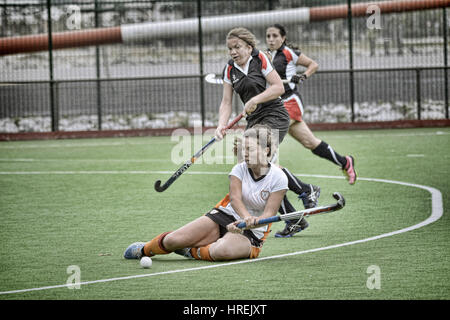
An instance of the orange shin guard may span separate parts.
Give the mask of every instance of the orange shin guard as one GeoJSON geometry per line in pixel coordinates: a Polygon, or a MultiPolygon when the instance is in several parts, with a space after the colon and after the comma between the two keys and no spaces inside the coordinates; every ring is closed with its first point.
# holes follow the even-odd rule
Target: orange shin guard
{"type": "Polygon", "coordinates": [[[144,254],[147,256],[151,256],[149,257],[159,254],[167,254],[171,253],[171,251],[167,251],[164,247],[162,243],[163,240],[165,236],[166,236],[171,232],[165,232],[157,236],[150,241],[145,244],[144,249],[144,254]]]}
{"type": "Polygon", "coordinates": [[[196,259],[199,260],[214,261],[210,255],[209,250],[209,249],[211,245],[208,245],[203,247],[197,248],[192,248],[191,251],[192,256],[196,259]]]}

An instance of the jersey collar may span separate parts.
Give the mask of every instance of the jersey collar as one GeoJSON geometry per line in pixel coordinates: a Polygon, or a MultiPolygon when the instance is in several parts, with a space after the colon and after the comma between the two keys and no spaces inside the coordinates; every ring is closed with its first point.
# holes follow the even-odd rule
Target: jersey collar
{"type": "Polygon", "coordinates": [[[280,52],[283,51],[286,46],[284,43],[283,43],[281,47],[276,51],[280,52]]]}
{"type": "Polygon", "coordinates": [[[271,53],[272,57],[272,59],[279,53],[283,51],[286,46],[284,43],[276,50],[272,51],[271,52],[268,48],[267,50],[271,53]]]}
{"type": "Polygon", "coordinates": [[[242,68],[234,62],[234,67],[235,67],[246,75],[248,74],[249,66],[250,63],[253,58],[251,54],[249,58],[247,61],[246,65],[242,68]]]}
{"type": "Polygon", "coordinates": [[[265,178],[270,171],[271,169],[271,163],[269,162],[268,164],[269,168],[268,173],[267,171],[266,175],[263,175],[257,178],[254,177],[254,173],[253,172],[250,168],[247,167],[249,173],[251,177],[254,181],[255,182],[257,182],[265,178]]]}

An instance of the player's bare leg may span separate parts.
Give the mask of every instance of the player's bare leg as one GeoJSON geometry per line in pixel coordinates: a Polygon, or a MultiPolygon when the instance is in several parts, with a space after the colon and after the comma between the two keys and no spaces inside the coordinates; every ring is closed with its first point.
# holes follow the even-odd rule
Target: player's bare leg
{"type": "Polygon", "coordinates": [[[310,150],[314,150],[321,142],[321,140],[320,139],[316,138],[310,129],[304,121],[294,121],[290,126],[288,131],[291,136],[299,142],[306,148],[310,150]]]}
{"type": "Polygon", "coordinates": [[[294,121],[291,125],[289,129],[289,133],[292,137],[298,141],[306,148],[312,151],[316,155],[332,162],[341,167],[349,182],[349,184],[355,184],[357,177],[356,171],[354,167],[354,158],[351,156],[342,156],[338,153],[330,146],[325,142],[315,137],[312,132],[304,121],[294,121]]]}
{"type": "Polygon", "coordinates": [[[227,232],[224,236],[215,242],[210,245],[209,252],[211,257],[214,261],[235,260],[233,259],[249,258],[251,251],[251,244],[249,239],[243,235],[229,232],[227,232]]]}
{"type": "Polygon", "coordinates": [[[201,216],[195,220],[176,230],[167,235],[164,239],[163,244],[166,249],[170,251],[174,251],[181,248],[190,247],[199,247],[207,245],[216,241],[220,237],[219,226],[209,218],[205,216],[201,216]]]}
{"type": "Polygon", "coordinates": [[[205,216],[203,216],[172,232],[165,232],[158,235],[148,242],[135,242],[128,247],[124,253],[124,257],[127,259],[139,259],[143,256],[151,256],[164,254],[168,254],[182,248],[191,247],[202,247],[216,241],[220,236],[219,227],[210,219],[205,216]]]}
{"type": "Polygon", "coordinates": [[[231,260],[250,257],[251,249],[251,244],[249,239],[243,235],[227,232],[223,237],[211,243],[202,246],[198,245],[175,250],[174,252],[187,258],[199,260],[214,261],[220,261],[231,260]]]}

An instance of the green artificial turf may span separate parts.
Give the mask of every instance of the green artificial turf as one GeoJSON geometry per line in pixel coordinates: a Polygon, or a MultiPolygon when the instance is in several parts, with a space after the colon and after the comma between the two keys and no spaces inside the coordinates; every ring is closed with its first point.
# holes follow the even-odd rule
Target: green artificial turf
{"type": "MultiPolygon", "coordinates": [[[[360,180],[353,186],[348,185],[337,165],[316,156],[288,136],[280,148],[280,163],[306,182],[320,185],[322,192],[319,205],[333,203],[332,192],[340,191],[348,203],[342,211],[309,218],[310,227],[289,239],[275,238],[272,234],[284,227],[282,223],[273,224],[272,231],[258,259],[233,262],[209,262],[190,260],[174,254],[154,257],[152,269],[142,269],[138,261],[122,259],[123,250],[132,242],[149,240],[161,232],[175,229],[205,213],[217,203],[228,191],[227,173],[232,169],[234,159],[227,142],[220,142],[201,162],[194,165],[163,193],[154,192],[153,185],[158,178],[164,181],[184,162],[172,163],[171,158],[186,159],[211,137],[197,138],[189,151],[181,154],[179,141],[167,137],[11,142],[0,142],[0,299],[220,299],[450,299],[450,222],[448,216],[450,181],[450,128],[445,128],[389,130],[316,132],[316,136],[326,141],[340,154],[353,154],[360,180]],[[400,234],[350,245],[334,246],[381,235],[415,225],[427,219],[432,213],[431,193],[417,187],[370,180],[370,177],[433,187],[442,193],[444,215],[434,223],[400,234]],[[65,285],[70,276],[66,268],[74,265],[80,268],[81,289],[62,287],[15,293],[9,291],[65,285]],[[369,266],[377,266],[380,271],[380,289],[367,288],[369,266]],[[84,283],[98,280],[108,280],[104,282],[84,283]]],[[[289,197],[298,209],[304,208],[290,191],[289,197]]]]}

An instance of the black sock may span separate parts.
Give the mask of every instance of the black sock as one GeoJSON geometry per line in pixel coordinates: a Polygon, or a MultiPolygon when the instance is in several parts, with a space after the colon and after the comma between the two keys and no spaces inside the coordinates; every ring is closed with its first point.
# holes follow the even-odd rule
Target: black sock
{"type": "Polygon", "coordinates": [[[321,141],[321,143],[311,152],[318,156],[326,159],[338,165],[342,167],[340,168],[344,168],[347,163],[347,162],[346,158],[340,155],[336,152],[333,149],[333,148],[323,141],[321,141]]]}
{"type": "Polygon", "coordinates": [[[293,206],[289,201],[287,198],[287,196],[285,195],[282,201],[281,205],[279,209],[279,213],[283,215],[284,214],[289,213],[297,211],[296,210],[293,206]]]}
{"type": "Polygon", "coordinates": [[[292,174],[287,168],[282,168],[283,172],[284,172],[288,179],[288,185],[289,189],[299,195],[310,190],[310,184],[306,184],[304,183],[292,174]]]}

